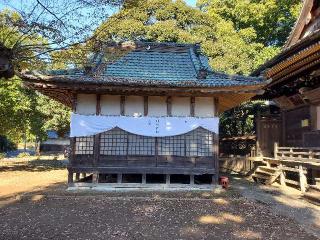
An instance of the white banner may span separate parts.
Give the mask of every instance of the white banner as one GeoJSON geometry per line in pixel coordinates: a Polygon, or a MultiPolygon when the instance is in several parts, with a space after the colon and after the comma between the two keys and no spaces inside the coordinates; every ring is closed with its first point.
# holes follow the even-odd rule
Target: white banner
{"type": "Polygon", "coordinates": [[[160,137],[180,135],[191,131],[199,127],[201,127],[215,133],[218,133],[219,125],[219,118],[215,117],[207,118],[185,117],[146,117],[114,116],[82,115],[73,113],[71,116],[71,130],[70,137],[77,137],[90,136],[110,130],[116,127],[133,134],[154,137],[160,137]]]}

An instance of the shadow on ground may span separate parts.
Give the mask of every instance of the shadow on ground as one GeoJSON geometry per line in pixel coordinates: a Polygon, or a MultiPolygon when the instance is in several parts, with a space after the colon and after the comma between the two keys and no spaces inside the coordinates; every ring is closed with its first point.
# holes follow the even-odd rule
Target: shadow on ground
{"type": "Polygon", "coordinates": [[[17,171],[27,171],[31,172],[44,171],[50,171],[55,170],[62,169],[66,168],[66,164],[65,161],[57,160],[31,160],[33,161],[23,162],[18,162],[20,161],[10,163],[10,164],[0,166],[0,172],[17,171]]]}
{"type": "MultiPolygon", "coordinates": [[[[66,191],[66,184],[52,184],[42,190],[26,192],[12,199],[0,199],[2,202],[7,201],[0,209],[0,214],[5,221],[0,224],[0,239],[17,239],[24,238],[33,239],[52,238],[63,239],[67,238],[76,239],[205,239],[318,239],[289,218],[278,213],[268,204],[243,197],[237,186],[221,193],[203,192],[111,192],[107,193],[87,191],[73,192],[66,191]]],[[[292,211],[305,211],[309,209],[292,207],[292,211]]],[[[312,212],[310,210],[309,217],[314,220],[312,212]]],[[[270,195],[271,198],[280,195],[270,195]]]]}

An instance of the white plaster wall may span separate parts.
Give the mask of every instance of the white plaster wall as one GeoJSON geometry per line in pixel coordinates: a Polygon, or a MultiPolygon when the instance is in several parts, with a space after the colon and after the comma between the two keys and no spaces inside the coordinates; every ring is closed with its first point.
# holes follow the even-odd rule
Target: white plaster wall
{"type": "Polygon", "coordinates": [[[213,117],[214,115],[214,101],[212,97],[196,97],[195,100],[195,116],[200,117],[213,117]]]}
{"type": "Polygon", "coordinates": [[[144,98],[141,96],[127,96],[125,100],[125,115],[132,116],[143,116],[144,114],[144,98]]]}
{"type": "Polygon", "coordinates": [[[148,116],[166,116],[167,114],[167,108],[166,97],[158,96],[150,96],[152,97],[148,97],[148,116]]]}
{"type": "Polygon", "coordinates": [[[77,96],[77,100],[76,113],[83,114],[87,115],[96,114],[96,95],[94,94],[78,94],[77,96]]]}
{"type": "Polygon", "coordinates": [[[102,95],[100,101],[101,111],[101,115],[119,115],[121,114],[120,103],[120,99],[121,97],[117,95],[102,95]]]}
{"type": "Polygon", "coordinates": [[[173,97],[172,100],[172,116],[190,116],[190,98],[188,97],[173,97]]]}

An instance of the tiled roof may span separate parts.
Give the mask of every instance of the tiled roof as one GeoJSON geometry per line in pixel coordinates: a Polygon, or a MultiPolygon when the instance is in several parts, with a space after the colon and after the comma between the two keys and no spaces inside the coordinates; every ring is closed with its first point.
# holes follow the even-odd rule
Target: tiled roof
{"type": "Polygon", "coordinates": [[[64,77],[74,81],[108,83],[125,84],[148,85],[185,87],[183,86],[219,87],[263,84],[263,79],[255,77],[248,77],[237,75],[229,75],[215,72],[210,68],[207,58],[199,53],[197,45],[165,43],[143,43],[142,47],[134,49],[113,63],[108,64],[104,62],[104,56],[100,56],[96,60],[91,74],[85,74],[85,70],[66,70],[52,71],[49,75],[64,77]],[[198,78],[199,70],[206,70],[207,76],[202,79],[198,78]]]}

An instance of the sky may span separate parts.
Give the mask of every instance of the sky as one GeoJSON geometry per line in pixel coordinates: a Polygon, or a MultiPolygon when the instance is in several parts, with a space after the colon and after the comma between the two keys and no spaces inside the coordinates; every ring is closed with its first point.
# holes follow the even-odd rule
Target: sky
{"type": "MultiPolygon", "coordinates": [[[[21,2],[24,2],[28,1],[28,0],[23,1],[24,0],[2,0],[0,3],[0,10],[4,8],[8,5],[12,5],[11,6],[19,8],[18,6],[19,6],[21,2]]],[[[196,6],[196,1],[198,0],[184,0],[188,5],[194,7],[196,6]]],[[[30,0],[32,1],[29,0],[31,3],[32,2],[34,1],[30,0]]]]}
{"type": "MultiPolygon", "coordinates": [[[[80,42],[88,37],[105,19],[118,11],[120,7],[111,7],[106,5],[102,8],[95,7],[91,9],[86,7],[81,9],[78,15],[76,12],[72,10],[78,7],[73,3],[78,0],[45,0],[39,1],[48,7],[49,5],[48,9],[52,11],[55,15],[49,14],[47,10],[41,15],[41,19],[36,17],[43,11],[43,7],[36,5],[36,0],[0,0],[0,11],[5,8],[10,8],[19,12],[23,12],[27,14],[32,12],[32,18],[25,18],[30,20],[30,21],[34,20],[37,22],[47,22],[56,21],[56,16],[57,16],[63,20],[61,22],[69,24],[71,26],[61,25],[67,30],[62,30],[67,39],[74,39],[72,40],[66,40],[68,44],[71,42],[80,42]],[[86,33],[84,34],[80,33],[81,29],[85,29],[86,33]],[[62,19],[61,16],[67,16],[67,19],[62,19]],[[64,14],[73,12],[76,14],[64,14]],[[35,5],[37,8],[33,9],[35,5]]],[[[196,7],[196,0],[184,0],[189,6],[196,7]]]]}

